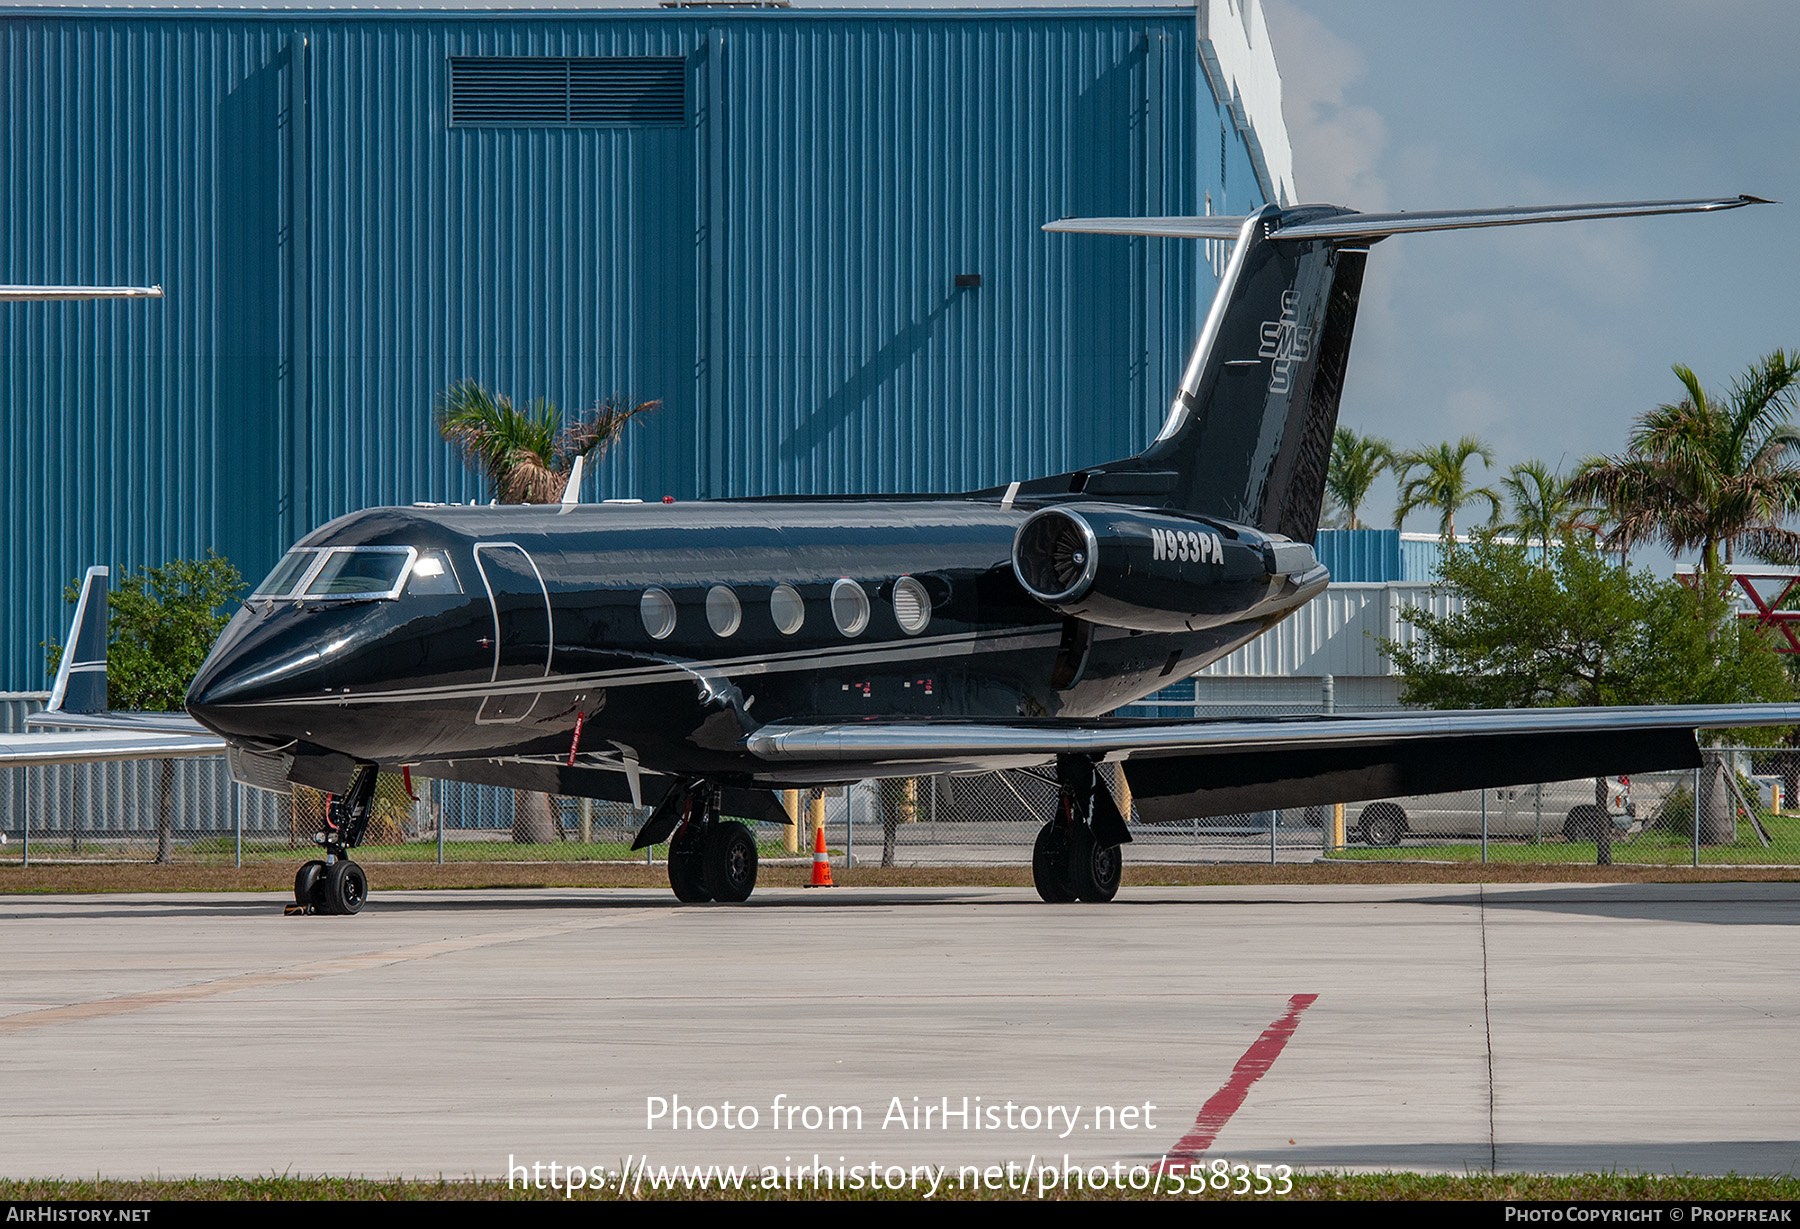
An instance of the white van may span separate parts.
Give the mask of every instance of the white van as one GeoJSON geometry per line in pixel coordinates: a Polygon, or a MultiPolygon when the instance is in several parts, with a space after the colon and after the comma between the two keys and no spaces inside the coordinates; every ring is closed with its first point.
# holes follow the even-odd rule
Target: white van
{"type": "Polygon", "coordinates": [[[1615,835],[1628,834],[1636,821],[1636,805],[1631,801],[1629,778],[1611,777],[1382,800],[1364,805],[1360,812],[1346,815],[1347,834],[1353,839],[1375,846],[1396,846],[1406,837],[1479,837],[1483,829],[1482,808],[1485,797],[1487,834],[1493,838],[1538,840],[1559,835],[1569,841],[1597,841],[1603,823],[1610,821],[1615,835]]]}

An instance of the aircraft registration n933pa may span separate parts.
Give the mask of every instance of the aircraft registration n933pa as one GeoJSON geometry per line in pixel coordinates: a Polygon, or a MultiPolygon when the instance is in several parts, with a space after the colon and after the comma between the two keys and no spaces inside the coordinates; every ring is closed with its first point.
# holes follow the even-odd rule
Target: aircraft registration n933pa
{"type": "Polygon", "coordinates": [[[1054,777],[1061,805],[1036,838],[1033,879],[1045,901],[1112,899],[1130,829],[1095,767],[1117,761],[1143,819],[1156,820],[1698,766],[1697,728],[1800,723],[1800,705],[1518,710],[1175,721],[1114,719],[1105,715],[1241,647],[1325,589],[1329,578],[1312,551],[1365,263],[1373,243],[1406,232],[1726,210],[1762,201],[1744,195],[1719,199],[1372,215],[1331,206],[1267,207],[1248,217],[1083,219],[1050,223],[1049,231],[1230,240],[1229,262],[1160,434],[1140,455],[989,490],[930,497],[769,499],[651,504],[376,508],[340,518],[302,539],[243,603],[190,689],[188,711],[227,746],[238,778],[269,789],[300,781],[343,798],[325,853],[296,876],[297,901],[328,912],[356,912],[368,883],[350,854],[364,833],[378,770],[410,769],[432,777],[654,805],[636,847],[668,841],[670,886],[682,901],[745,901],[756,884],[756,841],[737,817],[788,822],[775,791],[884,777],[1014,768],[1054,777]]]}

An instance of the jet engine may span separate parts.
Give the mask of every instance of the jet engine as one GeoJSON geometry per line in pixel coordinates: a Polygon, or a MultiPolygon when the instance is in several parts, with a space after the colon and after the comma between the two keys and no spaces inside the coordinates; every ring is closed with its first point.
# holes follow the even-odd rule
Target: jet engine
{"type": "Polygon", "coordinates": [[[1291,606],[1298,588],[1322,588],[1329,578],[1309,545],[1222,521],[1093,503],[1042,508],[1022,525],[1014,541],[1012,564],[1017,579],[1032,597],[1055,612],[1101,625],[1156,632],[1181,632],[1235,622],[1257,615],[1264,607],[1291,606]]]}

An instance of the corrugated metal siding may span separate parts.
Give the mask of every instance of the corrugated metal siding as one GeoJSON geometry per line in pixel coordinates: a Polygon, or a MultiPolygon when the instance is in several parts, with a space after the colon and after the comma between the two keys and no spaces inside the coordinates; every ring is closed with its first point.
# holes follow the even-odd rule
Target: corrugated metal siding
{"type": "Polygon", "coordinates": [[[1443,615],[1460,609],[1460,597],[1431,585],[1398,583],[1385,585],[1334,585],[1294,613],[1291,617],[1236,652],[1198,672],[1201,678],[1240,677],[1283,678],[1294,676],[1388,676],[1395,671],[1377,643],[1383,638],[1411,644],[1417,633],[1402,616],[1403,608],[1413,604],[1443,615]]]}
{"type": "Polygon", "coordinates": [[[458,377],[576,408],[610,394],[665,402],[587,482],[587,498],[968,489],[1129,454],[1153,436],[1215,283],[1200,243],[1042,234],[1043,221],[1079,213],[1246,211],[1262,203],[1242,142],[1203,82],[1189,9],[1013,13],[244,14],[17,12],[0,24],[0,281],[164,283],[166,301],[0,305],[0,386],[11,479],[0,502],[1,686],[42,685],[42,642],[63,633],[62,585],[95,561],[127,570],[218,549],[253,580],[312,525],[364,505],[484,495],[431,427],[433,397],[458,377]],[[449,127],[450,56],[682,56],[689,69],[682,127],[449,127]],[[957,273],[980,273],[980,288],[954,289],[957,273]]]}
{"type": "Polygon", "coordinates": [[[1410,581],[1428,582],[1436,579],[1443,554],[1443,545],[1435,535],[1406,534],[1401,536],[1402,572],[1403,578],[1410,581]]]}
{"type": "Polygon", "coordinates": [[[49,692],[0,692],[0,733],[19,733],[25,730],[25,718],[34,713],[42,711],[48,704],[49,692]]]}
{"type": "Polygon", "coordinates": [[[1398,530],[1359,529],[1355,530],[1320,530],[1314,543],[1315,555],[1328,569],[1334,583],[1376,583],[1414,579],[1431,579],[1427,577],[1413,577],[1403,574],[1401,536],[1398,530]]]}

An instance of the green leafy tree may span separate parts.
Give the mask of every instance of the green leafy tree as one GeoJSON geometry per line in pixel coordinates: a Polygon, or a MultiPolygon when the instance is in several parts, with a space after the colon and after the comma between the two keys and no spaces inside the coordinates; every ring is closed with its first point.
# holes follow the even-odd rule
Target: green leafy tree
{"type": "Polygon", "coordinates": [[[660,401],[647,401],[628,407],[610,398],[565,424],[561,410],[541,397],[524,410],[516,409],[509,397],[493,395],[471,378],[454,383],[438,397],[436,421],[440,433],[462,453],[467,464],[484,472],[499,503],[555,503],[561,498],[577,456],[602,454],[635,418],[659,408],[660,401]]]}
{"type": "Polygon", "coordinates": [[[1326,478],[1326,492],[1347,519],[1346,529],[1362,528],[1357,513],[1377,478],[1393,464],[1395,454],[1389,441],[1373,436],[1360,436],[1350,428],[1340,426],[1336,430],[1326,478]]]}
{"type": "MultiPolygon", "coordinates": [[[[183,707],[186,691],[231,614],[227,608],[241,593],[245,585],[235,566],[210,551],[202,560],[178,560],[124,577],[108,596],[109,638],[107,653],[108,706],[119,710],[178,711],[183,707]]],[[[54,677],[64,647],[60,642],[47,642],[49,672],[54,677]]],[[[71,604],[79,600],[79,582],[66,587],[63,598],[71,604]]]]}
{"type": "Polygon", "coordinates": [[[1800,535],[1781,523],[1800,507],[1800,432],[1789,420],[1800,385],[1800,363],[1778,350],[1736,379],[1727,395],[1707,394],[1692,369],[1677,364],[1673,369],[1688,395],[1642,416],[1633,430],[1627,454],[1587,460],[1571,483],[1573,495],[1605,506],[1611,528],[1606,540],[1610,549],[1623,550],[1643,542],[1659,542],[1673,552],[1698,551],[1701,571],[1711,575],[1733,562],[1737,548],[1775,563],[1800,564],[1800,535]]]}
{"type": "Polygon", "coordinates": [[[1454,444],[1446,442],[1428,448],[1412,449],[1396,454],[1394,462],[1400,487],[1399,502],[1394,519],[1395,528],[1401,527],[1405,516],[1417,509],[1432,509],[1440,512],[1439,537],[1448,544],[1456,537],[1455,516],[1463,508],[1479,502],[1488,502],[1491,512],[1489,524],[1498,523],[1502,512],[1501,497],[1489,487],[1475,486],[1468,472],[1469,461],[1479,458],[1485,467],[1493,464],[1493,449],[1473,436],[1466,436],[1454,444]]]}
{"type": "Polygon", "coordinates": [[[1382,642],[1402,675],[1402,703],[1433,708],[1491,708],[1583,705],[1727,703],[1788,700],[1795,691],[1781,660],[1753,624],[1736,618],[1720,586],[1691,586],[1611,564],[1591,541],[1566,533],[1547,567],[1533,565],[1525,545],[1482,534],[1466,549],[1447,554],[1441,565],[1441,584],[1461,598],[1460,612],[1440,615],[1418,607],[1406,613],[1417,635],[1410,643],[1382,642]]]}

